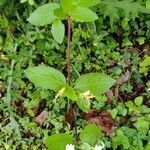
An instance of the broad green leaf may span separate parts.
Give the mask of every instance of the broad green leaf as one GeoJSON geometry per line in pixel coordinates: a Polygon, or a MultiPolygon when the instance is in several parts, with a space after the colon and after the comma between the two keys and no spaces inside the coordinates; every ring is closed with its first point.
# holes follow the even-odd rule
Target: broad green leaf
{"type": "Polygon", "coordinates": [[[88,100],[84,98],[80,98],[77,100],[77,104],[82,111],[87,112],[88,112],[91,106],[91,102],[88,100]]]}
{"type": "Polygon", "coordinates": [[[86,126],[82,131],[80,135],[80,139],[82,142],[83,143],[88,143],[89,145],[94,147],[101,139],[103,136],[102,131],[101,133],[100,127],[96,126],[98,125],[92,124],[90,124],[86,126]]]}
{"type": "Polygon", "coordinates": [[[136,97],[134,101],[137,106],[138,106],[142,105],[143,99],[143,97],[141,96],[137,97],[136,97]]]}
{"type": "Polygon", "coordinates": [[[74,9],[74,5],[73,4],[74,0],[61,0],[61,6],[63,9],[65,13],[67,13],[72,12],[70,11],[74,9]]]}
{"type": "Polygon", "coordinates": [[[73,20],[81,22],[90,22],[98,19],[97,15],[90,9],[88,8],[82,7],[78,7],[73,11],[71,12],[71,16],[73,19],[73,20]]]}
{"type": "Polygon", "coordinates": [[[56,18],[56,16],[54,14],[54,10],[57,8],[59,8],[59,4],[53,3],[49,3],[51,4],[46,4],[39,7],[33,12],[27,20],[32,24],[34,25],[41,26],[46,25],[53,22],[56,18]]]}
{"type": "Polygon", "coordinates": [[[63,41],[65,32],[65,28],[63,23],[59,20],[55,20],[52,25],[51,31],[54,38],[57,42],[61,44],[63,41]]]}
{"type": "Polygon", "coordinates": [[[85,92],[89,90],[90,92],[96,96],[100,95],[108,91],[112,86],[115,82],[115,80],[109,76],[106,75],[101,73],[91,73],[84,75],[78,78],[76,82],[75,83],[75,89],[80,91],[81,92],[85,92]]]}
{"type": "Polygon", "coordinates": [[[66,15],[61,7],[54,10],[54,15],[58,17],[56,18],[60,18],[58,19],[62,20],[66,18],[66,15]]]}
{"type": "Polygon", "coordinates": [[[68,97],[68,99],[70,99],[74,101],[75,101],[77,100],[77,96],[74,89],[72,87],[68,86],[66,86],[65,89],[64,94],[63,92],[64,96],[68,97]]]}
{"type": "Polygon", "coordinates": [[[75,5],[79,7],[91,7],[97,5],[99,3],[100,3],[101,0],[80,0],[76,2],[75,5]]]}
{"type": "Polygon", "coordinates": [[[45,89],[49,89],[53,90],[57,92],[66,84],[66,80],[63,74],[59,71],[53,68],[45,66],[46,65],[42,65],[35,67],[31,67],[26,70],[25,71],[26,76],[28,77],[31,82],[35,84],[35,86],[40,87],[45,89]]]}
{"type": "Polygon", "coordinates": [[[68,144],[72,144],[73,143],[73,139],[72,135],[69,135],[65,133],[59,133],[48,137],[45,142],[45,143],[49,150],[65,150],[66,145],[68,144]]]}

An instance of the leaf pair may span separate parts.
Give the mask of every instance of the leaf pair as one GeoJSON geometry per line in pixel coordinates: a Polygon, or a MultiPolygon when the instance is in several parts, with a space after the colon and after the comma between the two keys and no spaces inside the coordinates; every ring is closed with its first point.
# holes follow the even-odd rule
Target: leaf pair
{"type": "Polygon", "coordinates": [[[57,42],[61,44],[63,41],[65,32],[65,28],[63,22],[62,24],[62,20],[66,19],[67,15],[71,16],[72,20],[77,21],[84,22],[88,22],[96,20],[98,17],[91,9],[87,8],[95,5],[100,2],[99,1],[99,0],[92,1],[90,0],[78,0],[75,4],[73,0],[61,0],[61,4],[53,3],[46,4],[41,6],[34,11],[30,16],[28,19],[29,22],[34,25],[39,26],[47,25],[52,23],[52,27],[51,29],[52,35],[57,42]]]}
{"type": "MultiPolygon", "coordinates": [[[[45,143],[49,150],[65,150],[67,144],[73,144],[73,136],[65,133],[60,133],[53,135],[46,138],[45,143]]],[[[93,124],[90,124],[86,126],[85,127],[82,131],[80,135],[80,140],[81,138],[82,143],[87,143],[91,146],[95,146],[99,141],[102,137],[103,135],[99,127],[93,124]]]]}
{"type": "Polygon", "coordinates": [[[28,21],[32,24],[37,26],[41,26],[46,25],[52,23],[52,26],[51,31],[54,38],[58,43],[62,43],[64,37],[65,29],[64,25],[61,21],[57,19],[57,16],[55,16],[54,11],[55,10],[59,8],[60,6],[59,4],[53,3],[49,3],[51,4],[46,4],[38,8],[32,13],[28,19],[28,21]]]}
{"type": "Polygon", "coordinates": [[[109,88],[113,85],[115,81],[110,77],[104,74],[100,73],[90,73],[82,76],[77,79],[74,85],[74,87],[70,87],[66,82],[66,79],[63,74],[59,71],[53,68],[45,66],[46,65],[42,65],[35,67],[31,67],[29,68],[25,71],[26,75],[30,80],[32,82],[36,85],[35,86],[47,89],[53,90],[59,94],[69,98],[69,99],[77,101],[77,103],[79,106],[83,111],[87,111],[90,107],[90,104],[88,98],[90,98],[92,96],[98,96],[104,93],[109,90],[109,88]],[[62,91],[63,88],[63,93],[62,91]]]}

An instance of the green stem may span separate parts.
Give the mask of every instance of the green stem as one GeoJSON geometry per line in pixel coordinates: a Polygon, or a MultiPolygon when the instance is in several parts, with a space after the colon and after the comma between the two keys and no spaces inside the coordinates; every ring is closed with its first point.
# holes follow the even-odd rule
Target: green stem
{"type": "MultiPolygon", "coordinates": [[[[11,90],[12,78],[13,70],[15,62],[15,60],[12,60],[11,62],[11,66],[8,76],[8,81],[7,92],[6,101],[5,101],[10,108],[11,103],[10,105],[11,101],[11,90]]],[[[17,45],[16,43],[14,51],[16,51],[17,47],[17,45]]]]}
{"type": "Polygon", "coordinates": [[[71,18],[69,15],[67,19],[68,25],[68,30],[67,45],[66,55],[67,63],[67,79],[69,86],[71,83],[71,60],[70,56],[71,50],[71,18]]]}

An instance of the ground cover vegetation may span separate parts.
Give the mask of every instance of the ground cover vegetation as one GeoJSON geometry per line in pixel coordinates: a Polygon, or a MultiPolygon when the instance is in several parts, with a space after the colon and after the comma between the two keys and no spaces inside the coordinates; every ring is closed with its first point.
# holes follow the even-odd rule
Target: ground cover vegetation
{"type": "Polygon", "coordinates": [[[109,150],[150,150],[150,43],[150,0],[84,0],[42,0],[0,0],[0,149],[5,150],[44,150],[48,149],[53,150],[65,150],[66,144],[73,144],[77,150],[90,150],[97,145],[104,143],[104,149],[109,150]]]}

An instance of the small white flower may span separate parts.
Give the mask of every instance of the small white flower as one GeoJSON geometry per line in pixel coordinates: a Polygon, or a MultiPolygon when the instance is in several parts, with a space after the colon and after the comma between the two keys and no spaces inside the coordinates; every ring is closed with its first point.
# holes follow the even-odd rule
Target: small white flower
{"type": "Polygon", "coordinates": [[[104,144],[105,143],[101,142],[101,145],[96,145],[94,149],[95,150],[102,150],[104,148],[104,144]]]}
{"type": "Polygon", "coordinates": [[[71,144],[67,144],[66,147],[66,149],[64,150],[75,150],[74,147],[75,146],[71,144]]]}

